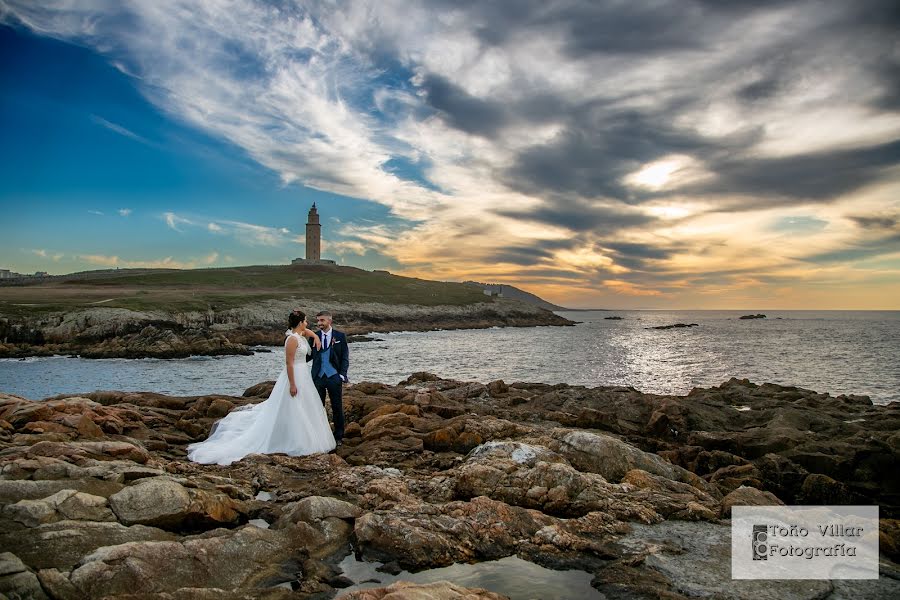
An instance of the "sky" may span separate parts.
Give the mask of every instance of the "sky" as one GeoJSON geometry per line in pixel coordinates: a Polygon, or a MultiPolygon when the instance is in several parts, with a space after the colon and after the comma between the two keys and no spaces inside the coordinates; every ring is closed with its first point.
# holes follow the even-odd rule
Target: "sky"
{"type": "Polygon", "coordinates": [[[179,0],[0,0],[0,269],[58,274],[101,268],[157,267],[188,268],[286,263],[304,255],[304,225],[310,204],[317,203],[323,226],[323,256],[343,264],[429,279],[512,284],[568,307],[690,309],[900,309],[900,4],[893,0],[740,1],[724,0],[584,1],[511,0],[494,2],[179,0]]]}

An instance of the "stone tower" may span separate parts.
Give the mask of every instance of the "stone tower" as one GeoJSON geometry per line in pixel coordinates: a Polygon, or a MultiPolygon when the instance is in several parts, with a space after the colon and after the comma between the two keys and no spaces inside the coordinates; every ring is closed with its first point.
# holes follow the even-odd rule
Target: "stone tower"
{"type": "Polygon", "coordinates": [[[306,226],[306,260],[320,260],[321,248],[321,225],[319,221],[319,217],[315,202],[310,209],[308,215],[308,220],[306,226]]]}

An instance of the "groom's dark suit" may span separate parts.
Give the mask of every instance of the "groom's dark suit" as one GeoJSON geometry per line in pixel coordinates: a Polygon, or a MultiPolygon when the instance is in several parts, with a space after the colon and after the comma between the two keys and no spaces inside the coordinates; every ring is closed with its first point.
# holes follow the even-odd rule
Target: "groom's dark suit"
{"type": "Polygon", "coordinates": [[[331,402],[334,425],[334,436],[336,441],[342,441],[345,426],[342,399],[342,383],[347,380],[347,373],[349,366],[349,353],[345,333],[332,329],[328,335],[327,348],[324,341],[324,334],[321,330],[316,333],[322,343],[322,349],[317,351],[313,347],[311,371],[314,383],[324,405],[327,392],[331,402]],[[327,354],[328,360],[322,361],[327,354]]]}

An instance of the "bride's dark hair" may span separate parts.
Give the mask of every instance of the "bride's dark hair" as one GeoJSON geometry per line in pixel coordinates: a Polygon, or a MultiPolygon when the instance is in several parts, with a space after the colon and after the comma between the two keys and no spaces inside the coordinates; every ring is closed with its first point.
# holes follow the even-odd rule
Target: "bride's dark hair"
{"type": "Polygon", "coordinates": [[[298,325],[305,320],[306,316],[302,311],[298,310],[294,310],[289,314],[288,319],[289,328],[293,329],[298,325]]]}

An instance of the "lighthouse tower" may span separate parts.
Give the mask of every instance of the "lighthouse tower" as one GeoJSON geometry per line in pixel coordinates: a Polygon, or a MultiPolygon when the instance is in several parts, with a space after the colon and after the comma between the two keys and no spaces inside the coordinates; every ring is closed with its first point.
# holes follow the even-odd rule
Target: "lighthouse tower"
{"type": "Polygon", "coordinates": [[[315,202],[310,209],[308,215],[308,220],[306,226],[306,259],[309,261],[319,261],[321,256],[321,225],[319,221],[319,217],[315,202]]]}
{"type": "Polygon", "coordinates": [[[335,261],[321,259],[321,226],[317,209],[315,202],[308,212],[308,219],[306,225],[306,258],[294,258],[291,264],[296,265],[334,265],[335,261]]]}

